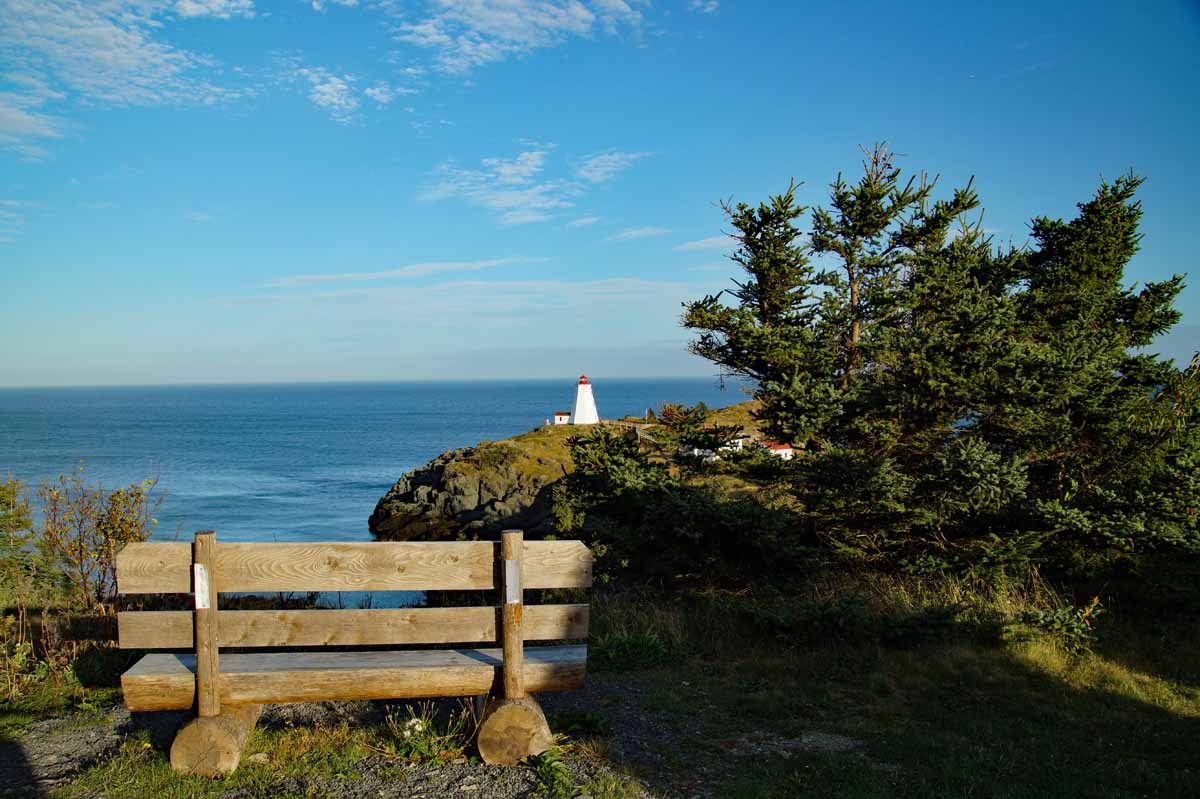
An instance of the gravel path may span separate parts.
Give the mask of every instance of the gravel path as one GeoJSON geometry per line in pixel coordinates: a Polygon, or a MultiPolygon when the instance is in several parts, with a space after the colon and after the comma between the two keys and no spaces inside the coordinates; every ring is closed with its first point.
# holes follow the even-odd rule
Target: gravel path
{"type": "Polygon", "coordinates": [[[168,747],[175,731],[191,716],[186,712],[142,713],[131,715],[123,705],[115,707],[98,721],[94,716],[54,718],[33,723],[19,742],[0,741],[0,796],[28,797],[42,796],[69,779],[75,774],[116,753],[126,736],[137,730],[148,730],[155,744],[168,747]]]}

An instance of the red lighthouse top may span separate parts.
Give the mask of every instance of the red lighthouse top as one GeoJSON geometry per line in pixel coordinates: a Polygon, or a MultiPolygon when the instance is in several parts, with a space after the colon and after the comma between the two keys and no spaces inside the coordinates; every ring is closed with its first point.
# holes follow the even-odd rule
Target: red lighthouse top
{"type": "Polygon", "coordinates": [[[586,375],[581,375],[579,382],[580,385],[584,385],[589,384],[589,381],[586,375]]]}

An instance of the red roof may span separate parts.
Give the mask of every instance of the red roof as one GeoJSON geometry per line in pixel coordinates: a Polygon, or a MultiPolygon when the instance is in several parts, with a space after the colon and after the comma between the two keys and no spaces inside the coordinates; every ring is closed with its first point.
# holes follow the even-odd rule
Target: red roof
{"type": "Polygon", "coordinates": [[[792,445],[787,443],[782,443],[764,439],[761,443],[769,449],[774,450],[792,449],[792,445]]]}
{"type": "Polygon", "coordinates": [[[571,412],[567,411],[556,411],[553,416],[569,416],[571,412]]]}
{"type": "Polygon", "coordinates": [[[589,384],[589,381],[586,375],[581,375],[580,379],[579,380],[579,384],[582,385],[589,384]]]}

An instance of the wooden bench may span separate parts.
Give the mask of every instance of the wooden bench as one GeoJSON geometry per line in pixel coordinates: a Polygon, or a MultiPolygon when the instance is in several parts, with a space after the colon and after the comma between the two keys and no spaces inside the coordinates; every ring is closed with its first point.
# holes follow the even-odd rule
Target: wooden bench
{"type": "Polygon", "coordinates": [[[193,593],[195,611],[126,611],[117,614],[121,648],[194,650],[190,653],[150,653],[121,675],[124,699],[131,712],[196,708],[198,716],[177,734],[170,753],[175,769],[212,776],[232,771],[263,704],[315,701],[445,697],[490,695],[479,727],[478,744],[485,762],[510,763],[550,747],[549,729],[531,692],[575,689],[584,685],[586,645],[524,646],[524,640],[555,641],[587,638],[588,604],[523,605],[523,589],[584,588],[591,586],[591,552],[579,541],[524,541],[520,531],[505,531],[500,542],[304,543],[218,543],[213,532],[196,533],[194,543],[133,543],[117,555],[118,590],[124,594],[193,593]],[[359,591],[433,591],[438,590],[499,590],[499,606],[337,610],[220,610],[217,595],[228,592],[359,591]],[[437,645],[444,648],[353,651],[281,651],[221,652],[225,648],[339,647],[437,645]],[[482,643],[501,644],[500,648],[449,648],[482,643]]]}

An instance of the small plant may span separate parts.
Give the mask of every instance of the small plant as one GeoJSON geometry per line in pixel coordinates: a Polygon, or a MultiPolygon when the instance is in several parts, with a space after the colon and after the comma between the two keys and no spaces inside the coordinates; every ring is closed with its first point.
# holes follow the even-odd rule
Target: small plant
{"type": "Polygon", "coordinates": [[[581,795],[582,791],[576,783],[561,755],[561,747],[555,746],[540,754],[531,756],[525,759],[524,763],[532,770],[537,781],[537,785],[534,789],[534,795],[551,799],[573,799],[581,795]]]}
{"type": "Polygon", "coordinates": [[[584,793],[598,799],[642,799],[647,795],[635,780],[610,774],[605,774],[599,776],[582,787],[584,793]]]}
{"type": "Polygon", "coordinates": [[[385,719],[389,737],[384,746],[385,753],[392,756],[424,762],[438,760],[445,761],[464,756],[473,733],[473,716],[466,707],[450,714],[443,720],[439,720],[431,703],[407,706],[403,715],[395,711],[389,711],[385,719]]]}
{"type": "Polygon", "coordinates": [[[618,672],[653,667],[666,663],[670,656],[669,647],[654,630],[615,630],[593,636],[590,648],[590,655],[599,668],[618,672]]]}
{"type": "Polygon", "coordinates": [[[1023,613],[1020,618],[1022,623],[1048,634],[1057,641],[1068,651],[1074,654],[1081,654],[1089,651],[1096,638],[1095,620],[1105,612],[1097,595],[1087,605],[1080,607],[1069,605],[1051,610],[1030,610],[1023,613]]]}
{"type": "Polygon", "coordinates": [[[610,728],[609,719],[601,713],[590,711],[573,711],[555,714],[552,719],[553,728],[572,738],[602,737],[608,735],[610,728]]]}

